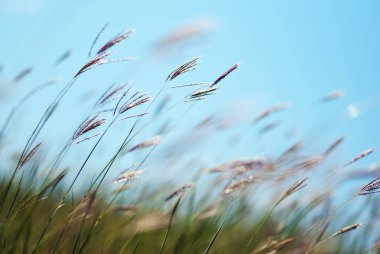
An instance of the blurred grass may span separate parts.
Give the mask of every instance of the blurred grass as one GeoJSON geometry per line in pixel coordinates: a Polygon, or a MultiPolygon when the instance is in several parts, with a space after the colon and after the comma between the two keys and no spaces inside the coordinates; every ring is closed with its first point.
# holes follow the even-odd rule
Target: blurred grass
{"type": "MultiPolygon", "coordinates": [[[[252,234],[252,229],[258,226],[259,221],[251,221],[249,227],[237,219],[247,212],[240,202],[230,201],[239,207],[232,209],[230,215],[226,213],[227,207],[221,207],[219,214],[203,219],[196,219],[196,213],[192,214],[187,211],[188,206],[186,202],[178,204],[180,210],[175,218],[163,253],[200,253],[204,252],[221,223],[226,219],[226,223],[212,248],[211,253],[231,253],[237,250],[242,253],[250,253],[250,248],[244,248],[252,234]]],[[[156,200],[145,200],[138,204],[133,204],[139,208],[139,212],[117,211],[109,210],[97,225],[88,244],[85,249],[85,253],[132,253],[138,242],[137,253],[150,253],[160,250],[167,226],[170,211],[165,211],[158,206],[154,210],[150,208],[144,209],[144,203],[155,204],[156,200]]],[[[36,202],[32,210],[24,209],[11,218],[5,219],[7,209],[4,209],[1,218],[4,223],[1,227],[2,236],[1,245],[4,253],[32,253],[50,215],[54,212],[59,201],[59,197],[64,193],[58,188],[47,198],[36,202]]],[[[66,204],[59,210],[48,231],[37,250],[40,253],[50,253],[54,248],[59,236],[65,227],[65,231],[59,246],[55,251],[59,253],[72,253],[87,202],[82,200],[75,200],[66,204]]],[[[297,236],[297,225],[288,232],[284,231],[279,235],[275,228],[280,226],[275,220],[271,219],[261,233],[259,242],[265,241],[269,237],[284,239],[297,236]]],[[[91,227],[100,211],[106,208],[107,202],[100,198],[95,201],[90,213],[86,219],[81,235],[81,245],[90,233],[91,227]]],[[[14,196],[16,189],[12,188],[9,196],[14,196]]],[[[8,208],[11,204],[9,200],[4,206],[8,208]]],[[[23,199],[27,200],[30,195],[26,195],[23,199]]],[[[19,196],[25,196],[24,192],[19,196]]]]}

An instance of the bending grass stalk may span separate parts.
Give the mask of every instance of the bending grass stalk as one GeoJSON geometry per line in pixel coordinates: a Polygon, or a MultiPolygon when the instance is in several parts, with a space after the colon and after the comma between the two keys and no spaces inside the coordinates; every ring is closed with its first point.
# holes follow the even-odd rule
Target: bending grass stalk
{"type": "MultiPolygon", "coordinates": [[[[181,115],[177,121],[168,132],[166,135],[168,135],[175,127],[191,108],[194,106],[195,102],[194,103],[190,105],[186,111],[181,115]]],[[[148,158],[152,152],[153,152],[156,147],[156,145],[154,145],[149,152],[145,158],[144,158],[136,169],[136,170],[140,169],[143,164],[148,158]]],[[[112,165],[112,163],[105,172],[97,187],[96,186],[96,191],[99,189],[101,184],[104,180],[110,169],[112,165]]],[[[130,142],[137,134],[136,132],[136,134],[132,136],[130,140],[127,142],[130,142]]],[[[141,128],[144,128],[148,125],[146,125],[141,128]]],[[[141,129],[137,132],[139,132],[143,129],[141,129]]]]}
{"type": "MultiPolygon", "coordinates": [[[[50,169],[48,173],[43,182],[42,186],[45,186],[47,183],[51,175],[58,167],[65,156],[69,150],[75,139],[71,138],[70,139],[64,147],[58,154],[54,160],[51,163],[52,166],[48,165],[47,168],[51,168],[50,169]]],[[[27,193],[23,196],[26,196],[28,192],[25,192],[27,193]]],[[[16,205],[20,205],[20,203],[16,205]]],[[[16,195],[15,199],[17,197],[16,195]]],[[[20,199],[23,200],[23,198],[20,199]]],[[[95,108],[96,104],[94,107],[95,108]]]]}
{"type": "MultiPolygon", "coordinates": [[[[48,166],[50,169],[45,179],[44,184],[46,184],[46,182],[51,175],[58,167],[68,151],[69,151],[70,147],[74,144],[75,139],[74,137],[78,129],[77,129],[72,136],[68,141],[66,145],[57,156],[57,157],[52,164],[52,167],[48,166]]],[[[96,102],[92,110],[89,115],[92,115],[96,108],[98,104],[98,102],[96,102]]],[[[110,89],[113,87],[111,86],[109,89],[110,89]]],[[[104,93],[106,94],[108,90],[104,93]]],[[[101,98],[105,95],[103,94],[101,98]]],[[[84,123],[83,121],[82,124],[84,123]]]]}
{"type": "Polygon", "coordinates": [[[316,229],[324,223],[330,222],[328,221],[332,219],[332,217],[337,211],[338,210],[344,206],[352,200],[360,195],[360,192],[357,193],[343,202],[332,210],[326,217],[326,218],[322,220],[322,219],[313,226],[306,234],[307,235],[311,233],[312,231],[316,229]]]}
{"type": "Polygon", "coordinates": [[[167,230],[160,250],[160,254],[162,254],[164,250],[167,239],[171,228],[174,216],[178,208],[180,202],[183,196],[183,192],[178,198],[174,206],[173,207],[169,220],[169,222],[167,230]]]}
{"type": "MultiPolygon", "coordinates": [[[[53,247],[52,253],[56,253],[56,251],[58,247],[58,245],[65,232],[67,228],[71,223],[75,216],[79,208],[79,204],[74,210],[74,211],[71,212],[71,216],[68,217],[70,217],[68,221],[69,222],[65,224],[63,229],[62,229],[60,234],[56,241],[56,243],[54,245],[54,249],[53,247]]],[[[72,204],[73,206],[75,205],[73,204],[72,204]]]]}
{"type": "MultiPolygon", "coordinates": [[[[138,130],[130,137],[130,136],[132,132],[135,127],[136,121],[135,122],[127,136],[124,140],[118,151],[116,153],[102,170],[93,182],[92,180],[92,182],[88,191],[92,190],[95,184],[103,174],[105,171],[105,175],[107,174],[110,169],[110,168],[117,157],[124,148],[142,131],[152,123],[147,123],[138,130]]],[[[181,101],[173,105],[164,111],[163,114],[168,112],[174,108],[185,102],[181,101]]],[[[180,120],[187,112],[188,111],[194,106],[195,102],[193,102],[193,103],[178,120],[178,121],[173,125],[172,130],[180,120]]],[[[141,117],[148,113],[144,113],[139,115],[138,117],[141,117]]],[[[105,176],[103,176],[101,181],[104,181],[103,180],[105,176]]],[[[154,150],[155,146],[151,149],[154,150]]],[[[98,185],[97,189],[98,187],[99,189],[99,183],[98,185]]],[[[167,131],[170,132],[171,130],[167,131]]]]}
{"type": "Polygon", "coordinates": [[[56,109],[59,103],[64,96],[68,91],[75,83],[77,79],[75,76],[64,88],[63,88],[53,101],[48,107],[41,118],[39,122],[33,131],[26,144],[23,150],[18,163],[17,162],[16,170],[19,168],[20,164],[26,153],[30,148],[40,132],[44,126],[56,109]]]}
{"type": "Polygon", "coordinates": [[[76,248],[79,242],[80,236],[81,233],[84,226],[85,221],[88,215],[89,214],[95,200],[96,194],[96,192],[92,192],[94,193],[90,193],[88,202],[87,206],[86,211],[82,220],[79,231],[77,235],[75,243],[73,249],[72,253],[75,253],[76,248]]]}
{"type": "Polygon", "coordinates": [[[141,237],[140,235],[136,244],[132,254],[135,254],[136,253],[140,243],[141,237]]]}
{"type": "MultiPolygon", "coordinates": [[[[122,190],[120,189],[111,200],[104,210],[101,213],[100,211],[94,220],[94,221],[88,234],[86,239],[80,248],[78,253],[82,253],[82,252],[86,246],[90,239],[95,228],[100,222],[106,214],[114,201],[115,201],[119,194],[122,190]]],[[[152,151],[154,147],[153,147],[150,153],[145,157],[143,161],[145,161],[152,151]]],[[[97,186],[97,187],[95,191],[98,191],[99,188],[101,183],[97,186]]],[[[128,182],[127,180],[123,185],[124,188],[128,182]]],[[[136,168],[138,169],[141,167],[142,163],[140,163],[140,165],[136,168]]],[[[104,176],[101,181],[102,182],[103,181],[105,176],[104,176]]],[[[88,193],[90,191],[89,189],[88,193]]]]}
{"type": "MultiPolygon", "coordinates": [[[[97,217],[91,227],[90,232],[87,236],[87,238],[80,249],[78,253],[82,253],[82,252],[89,241],[95,228],[105,215],[111,206],[118,196],[122,191],[122,188],[125,187],[128,182],[128,181],[123,184],[123,186],[118,191],[115,195],[113,199],[111,199],[111,200],[107,206],[97,217]]],[[[180,117],[176,123],[172,128],[171,130],[175,127],[186,114],[193,106],[197,102],[193,102],[189,107],[180,117]]],[[[105,169],[108,167],[107,171],[103,177],[101,181],[101,182],[104,180],[105,176],[116,159],[118,154],[116,154],[107,165],[105,169]]],[[[143,164],[148,158],[155,148],[157,146],[153,146],[150,151],[144,158],[137,168],[138,169],[140,169],[143,164]]],[[[96,192],[99,188],[101,183],[97,185],[96,192]]],[[[120,152],[122,148],[117,152],[120,152]]]]}
{"type": "MultiPolygon", "coordinates": [[[[91,185],[89,191],[90,191],[96,182],[101,176],[104,171],[104,174],[96,189],[96,192],[100,187],[101,183],[103,182],[105,178],[112,166],[114,162],[119,154],[132,139],[135,135],[130,139],[129,138],[141,119],[142,116],[139,116],[134,123],[127,136],[124,140],[122,144],[117,152],[111,159],[103,169],[95,180],[91,185]]],[[[117,197],[118,193],[117,193],[105,210],[94,222],[89,234],[87,238],[79,250],[80,254],[84,249],[92,234],[92,232],[94,228],[98,223],[101,219],[102,217],[107,211],[109,207],[115,199],[117,197]]],[[[146,109],[144,113],[148,113],[147,112],[152,105],[162,92],[167,84],[171,81],[167,79],[160,88],[156,95],[151,101],[146,109]]],[[[140,167],[144,161],[148,158],[146,157],[142,163],[141,162],[140,167]]],[[[152,152],[155,147],[153,147],[151,151],[148,155],[152,152]]]]}
{"type": "MultiPolygon", "coordinates": [[[[49,171],[42,184],[43,187],[41,188],[43,189],[49,184],[48,182],[52,174],[58,167],[60,163],[69,149],[71,145],[71,143],[69,144],[67,144],[57,156],[53,164],[52,165],[51,170],[49,171]]],[[[29,191],[31,190],[32,186],[30,186],[28,190],[28,191],[25,192],[24,196],[21,197],[19,202],[16,204],[15,213],[17,213],[17,208],[20,210],[25,203],[25,201],[23,204],[23,202],[28,195],[29,191]]],[[[9,210],[9,216],[13,206],[13,202],[9,210]]],[[[18,193],[17,192],[13,200],[17,199],[18,195],[18,193]]],[[[49,168],[49,167],[50,166],[46,167],[49,168]]],[[[12,220],[13,219],[9,220],[12,221],[12,220]]],[[[9,218],[8,216],[7,219],[9,218]]]]}
{"type": "Polygon", "coordinates": [[[262,228],[266,223],[272,215],[274,211],[278,204],[277,202],[270,210],[270,211],[266,213],[262,220],[260,222],[254,233],[251,237],[249,241],[246,245],[245,247],[246,249],[253,243],[255,244],[257,239],[259,236],[260,232],[262,228]]]}
{"type": "Polygon", "coordinates": [[[311,248],[305,252],[305,254],[309,254],[310,253],[314,250],[321,245],[325,243],[331,239],[335,237],[346,233],[356,229],[360,227],[362,224],[358,223],[360,224],[355,224],[345,227],[341,229],[335,233],[331,235],[325,239],[321,241],[316,244],[311,248]]]}
{"type": "Polygon", "coordinates": [[[252,242],[256,243],[256,241],[259,235],[262,228],[269,219],[273,213],[276,207],[284,200],[302,188],[306,186],[306,185],[305,181],[309,178],[305,178],[301,180],[300,180],[295,183],[282,194],[280,198],[271,209],[264,217],[260,222],[259,226],[256,229],[254,233],[251,237],[246,246],[247,249],[250,246],[252,242]]]}
{"type": "Polygon", "coordinates": [[[205,251],[205,254],[208,254],[216,240],[223,227],[225,223],[228,218],[230,212],[232,208],[232,203],[222,223],[213,236],[205,251]]]}
{"type": "Polygon", "coordinates": [[[6,216],[5,220],[0,227],[0,238],[5,233],[7,222],[10,216],[10,213],[14,205],[19,192],[20,192],[21,188],[21,186],[24,174],[25,171],[23,171],[18,184],[17,186],[18,186],[16,191],[15,196],[13,199],[9,209],[6,216]]]}
{"type": "MultiPolygon", "coordinates": [[[[126,137],[123,141],[121,145],[116,153],[110,160],[98,175],[94,181],[93,180],[89,188],[88,192],[90,192],[99,178],[100,178],[103,173],[105,172],[105,173],[101,181],[98,185],[96,189],[96,192],[99,188],[101,183],[110,169],[117,157],[127,144],[132,140],[128,138],[130,137],[134,129],[137,125],[138,124],[140,119],[143,115],[139,116],[138,116],[126,137]]],[[[156,95],[150,102],[144,113],[147,113],[149,109],[156,99],[162,92],[167,82],[164,82],[160,89],[156,95]]],[[[87,238],[80,248],[79,253],[83,250],[91,235],[92,228],[89,234],[87,238]]],[[[61,234],[56,243],[54,249],[56,249],[57,248],[59,244],[65,229],[61,232],[61,234]]],[[[98,219],[96,219],[92,227],[93,228],[98,222],[98,219]]],[[[108,129],[113,122],[118,118],[116,117],[110,124],[107,129],[108,129]]],[[[134,134],[132,138],[136,136],[134,134]]],[[[98,141],[102,138],[101,136],[98,141]]],[[[54,216],[55,212],[53,215],[54,216]]]]}
{"type": "MultiPolygon", "coordinates": [[[[82,165],[76,176],[73,181],[69,188],[64,195],[56,208],[50,217],[47,224],[46,225],[35,249],[39,248],[38,247],[38,244],[41,242],[44,235],[47,231],[48,227],[49,227],[52,220],[55,216],[60,207],[62,207],[63,203],[67,196],[70,192],[73,187],[73,186],[87,162],[91,156],[97,146],[100,142],[103,137],[109,129],[116,119],[116,117],[109,125],[103,133],[101,137],[100,137],[95,145],[92,149],[90,153],[86,158],[85,162],[82,165]]],[[[70,146],[71,146],[72,142],[69,142],[66,151],[65,151],[65,147],[64,150],[65,152],[63,154],[65,154],[70,146]]],[[[63,157],[58,160],[57,163],[58,165],[60,161],[63,157]]]]}
{"type": "Polygon", "coordinates": [[[130,130],[116,154],[114,156],[107,164],[103,169],[95,180],[90,186],[90,190],[103,173],[105,173],[103,178],[103,180],[106,175],[110,169],[113,163],[117,157],[120,153],[132,139],[135,135],[130,139],[129,138],[132,134],[133,131],[137,126],[140,121],[142,116],[147,113],[150,108],[156,100],[161,94],[169,82],[179,76],[189,71],[193,70],[198,63],[199,57],[197,57],[182,65],[170,73],[166,80],[164,82],[161,86],[159,90],[150,102],[147,107],[144,113],[140,116],[138,116],[130,130]]]}
{"type": "Polygon", "coordinates": [[[326,224],[320,232],[315,241],[314,240],[314,245],[318,244],[318,242],[320,242],[323,236],[326,232],[329,226],[330,226],[327,222],[326,224]]]}
{"type": "MultiPolygon", "coordinates": [[[[46,184],[49,179],[51,175],[59,166],[61,162],[73,144],[75,140],[75,135],[78,130],[79,129],[77,129],[64,147],[58,154],[51,164],[53,166],[47,166],[47,168],[51,168],[50,169],[43,183],[43,187],[46,184]]],[[[98,101],[97,103],[96,102],[92,111],[89,115],[91,115],[96,108],[97,105],[98,105],[98,101]]],[[[102,98],[104,95],[103,93],[102,98]]],[[[107,89],[106,93],[108,91],[107,89]]],[[[69,189],[68,193],[70,191],[69,189]]],[[[84,123],[83,121],[82,124],[84,123]]]]}
{"type": "Polygon", "coordinates": [[[151,101],[143,114],[137,118],[125,139],[117,152],[114,156],[107,164],[92,184],[91,183],[90,189],[92,188],[95,183],[100,177],[104,172],[103,180],[104,178],[108,172],[112,165],[114,161],[119,154],[132,139],[135,135],[130,139],[129,138],[132,134],[133,131],[137,126],[140,121],[142,116],[148,112],[148,111],[155,101],[160,95],[166,86],[170,81],[183,74],[189,71],[193,70],[198,63],[199,57],[197,57],[182,65],[170,73],[169,75],[161,86],[159,90],[156,95],[155,95],[151,101]]]}
{"type": "MultiPolygon", "coordinates": [[[[23,222],[16,234],[15,237],[14,243],[16,243],[21,235],[23,231],[24,227],[24,225],[27,225],[31,220],[32,214],[32,210],[30,210],[28,214],[25,217],[24,224],[23,222]]],[[[9,252],[12,253],[14,253],[16,246],[15,244],[14,244],[9,252]]]]}
{"type": "MultiPolygon", "coordinates": [[[[20,236],[25,226],[28,225],[28,222],[31,221],[31,217],[34,209],[37,203],[39,196],[40,195],[36,195],[33,197],[34,201],[26,216],[24,221],[21,225],[17,233],[16,232],[16,237],[14,241],[14,243],[17,243],[20,236]]],[[[57,186],[63,178],[65,174],[62,175],[62,172],[59,176],[51,182],[52,184],[53,185],[46,187],[48,188],[52,187],[50,190],[48,197],[49,196],[54,192],[54,191],[57,186]],[[63,177],[60,177],[61,176],[63,177]]],[[[47,190],[46,188],[45,192],[47,190]]],[[[64,174],[64,171],[63,172],[64,174]]]]}
{"type": "Polygon", "coordinates": [[[53,101],[48,107],[42,116],[37,125],[28,139],[27,143],[25,145],[10,179],[3,194],[0,199],[0,214],[2,210],[8,194],[11,186],[18,170],[20,168],[22,160],[23,160],[27,152],[31,147],[33,143],[44,126],[54,112],[58,105],[60,101],[67,92],[73,85],[77,79],[77,76],[67,83],[67,84],[60,92],[53,101]]]}
{"type": "Polygon", "coordinates": [[[221,231],[224,225],[225,221],[226,220],[224,220],[214,235],[209,244],[207,247],[206,251],[205,249],[205,254],[208,254],[211,249],[213,245],[216,240],[217,237],[221,231]]]}
{"type": "MultiPolygon", "coordinates": [[[[93,153],[100,142],[104,136],[110,128],[117,118],[114,118],[108,126],[104,131],[88,155],[85,160],[75,177],[68,189],[61,199],[58,205],[50,217],[47,224],[46,225],[42,235],[41,234],[40,239],[38,242],[38,244],[40,243],[52,221],[59,209],[60,208],[61,208],[67,196],[70,192],[79,176],[85,166],[93,153]]],[[[35,249],[37,249],[38,246],[37,245],[35,249]]]]}
{"type": "Polygon", "coordinates": [[[110,160],[93,182],[91,185],[89,190],[91,190],[94,185],[99,179],[103,173],[108,172],[116,158],[121,152],[129,143],[136,135],[136,134],[131,137],[132,133],[139,123],[143,115],[146,114],[152,105],[160,95],[163,91],[168,82],[169,81],[165,81],[161,86],[158,92],[157,93],[150,102],[142,115],[137,117],[137,118],[133,124],[127,135],[116,153],[110,160]]]}
{"type": "MultiPolygon", "coordinates": [[[[57,249],[64,234],[66,230],[68,225],[66,224],[62,231],[61,232],[55,244],[54,245],[53,253],[54,253],[56,249],[57,249]]],[[[90,238],[92,233],[92,230],[89,231],[91,232],[87,235],[87,239],[84,242],[79,250],[79,254],[80,253],[83,251],[84,247],[90,238]]],[[[93,228],[99,221],[100,223],[101,215],[99,214],[95,217],[100,219],[95,219],[93,225],[90,227],[93,228]]],[[[91,191],[92,187],[95,182],[96,181],[92,181],[92,183],[90,187],[87,192],[88,193],[91,191]]],[[[116,156],[115,156],[111,159],[112,161],[113,162],[116,158],[116,156]]],[[[107,167],[110,163],[110,162],[105,166],[107,167]]],[[[70,219],[71,220],[73,217],[70,219]]]]}
{"type": "MultiPolygon", "coordinates": [[[[58,168],[61,162],[69,150],[72,145],[75,139],[71,138],[70,139],[63,148],[52,161],[51,164],[50,162],[46,168],[50,168],[42,184],[42,186],[45,186],[48,182],[50,177],[58,168]]],[[[28,192],[27,191],[25,195],[27,195],[28,192]]]]}
{"type": "Polygon", "coordinates": [[[7,213],[5,220],[6,222],[9,219],[11,212],[16,201],[19,193],[21,189],[22,183],[22,182],[24,175],[25,171],[23,171],[18,184],[17,190],[10,206],[7,213]]]}
{"type": "MultiPolygon", "coordinates": [[[[185,112],[179,117],[177,121],[168,132],[166,135],[168,135],[175,127],[186,114],[187,113],[188,113],[193,106],[194,106],[195,102],[191,104],[185,112]]],[[[136,169],[140,169],[142,165],[143,165],[150,155],[154,150],[156,147],[157,146],[153,146],[149,152],[144,158],[141,162],[136,169]]],[[[100,185],[103,181],[110,168],[108,168],[101,181],[98,185],[96,189],[97,191],[100,187],[100,185]]],[[[109,208],[111,204],[110,203],[107,207],[107,209],[109,208]]],[[[127,183],[127,182],[123,185],[124,188],[127,183]]],[[[119,192],[115,195],[117,195],[121,192],[119,192]]],[[[137,133],[132,137],[133,138],[137,133]]],[[[145,125],[143,128],[146,127],[145,125]]],[[[142,129],[138,130],[141,131],[142,129]]]]}
{"type": "Polygon", "coordinates": [[[117,117],[115,117],[110,123],[99,138],[96,143],[93,147],[88,155],[85,160],[75,177],[69,188],[64,196],[64,197],[70,192],[83,169],[92,155],[98,145],[115,121],[116,121],[117,117]]]}
{"type": "MultiPolygon", "coordinates": [[[[28,190],[25,193],[20,199],[20,200],[16,205],[16,201],[19,193],[17,191],[13,199],[6,218],[4,222],[0,227],[1,228],[2,228],[8,223],[12,222],[20,211],[24,209],[27,204],[31,201],[35,202],[32,204],[30,209],[32,209],[36,203],[37,203],[38,199],[33,201],[31,198],[27,198],[28,194],[32,187],[31,185],[28,190]],[[11,213],[14,206],[15,206],[14,213],[12,217],[11,218],[11,213]]],[[[59,163],[63,158],[63,157],[66,153],[69,147],[70,146],[67,146],[61,151],[62,155],[58,154],[57,159],[53,165],[56,165],[55,169],[56,168],[57,168],[59,163]]],[[[47,176],[44,181],[42,185],[42,190],[46,190],[49,185],[48,181],[50,176],[53,171],[51,171],[47,176]]],[[[40,194],[38,193],[32,197],[37,196],[40,194]]],[[[19,187],[21,183],[21,181],[20,180],[19,187]]]]}
{"type": "MultiPolygon", "coordinates": [[[[30,204],[32,204],[29,206],[33,207],[34,205],[33,201],[37,202],[42,196],[48,190],[52,187],[54,187],[60,183],[67,173],[67,170],[64,170],[54,178],[47,184],[41,188],[38,192],[25,200],[18,209],[13,216],[15,216],[9,221],[13,221],[14,218],[30,204]]],[[[27,197],[27,195],[24,196],[27,197]]],[[[49,196],[50,195],[46,196],[49,197],[49,196]]]]}
{"type": "Polygon", "coordinates": [[[0,140],[1,140],[13,117],[17,110],[33,95],[41,90],[42,90],[47,87],[54,84],[56,82],[52,81],[49,81],[39,86],[32,90],[23,97],[22,98],[13,108],[9,114],[4,122],[4,124],[1,129],[0,132],[0,140]]]}
{"type": "Polygon", "coordinates": [[[72,142],[69,141],[64,147],[56,156],[56,158],[45,168],[50,168],[50,169],[45,178],[42,185],[46,185],[49,179],[53,173],[57,170],[60,165],[61,162],[68,152],[72,145],[72,142]]]}
{"type": "Polygon", "coordinates": [[[101,29],[96,36],[93,41],[91,45],[88,53],[88,57],[91,57],[92,53],[92,51],[95,45],[99,39],[101,35],[104,31],[108,25],[108,23],[106,23],[101,29]]]}
{"type": "MultiPolygon", "coordinates": [[[[122,253],[126,253],[125,249],[126,249],[130,242],[132,241],[133,237],[130,237],[121,248],[119,252],[120,254],[122,253]]],[[[137,250],[141,239],[141,235],[138,235],[137,243],[136,244],[134,248],[133,253],[136,253],[137,250]]]]}
{"type": "MultiPolygon", "coordinates": [[[[102,219],[104,217],[108,210],[121,192],[122,191],[122,187],[115,195],[101,214],[99,213],[96,220],[95,219],[94,223],[91,228],[90,233],[85,241],[81,247],[79,251],[79,253],[82,253],[86,245],[89,241],[92,235],[93,230],[102,219]]],[[[146,160],[154,149],[155,148],[154,146],[148,154],[143,160],[138,167],[139,169],[142,165],[146,160]]],[[[137,250],[137,248],[139,244],[141,236],[139,236],[138,241],[133,252],[134,254],[137,250]]],[[[174,207],[177,210],[176,205],[177,207],[179,203],[179,199],[174,207]]],[[[123,187],[125,187],[128,182],[123,183],[123,187]]],[[[172,211],[172,216],[174,216],[173,212],[172,211]]],[[[124,248],[127,246],[125,245],[123,248],[124,248]]],[[[167,237],[168,236],[164,237],[167,238],[167,237]]],[[[181,196],[182,198],[182,193],[181,196]]],[[[171,220],[172,222],[172,217],[171,220]]],[[[168,231],[170,230],[169,228],[168,231]]]]}
{"type": "Polygon", "coordinates": [[[0,214],[7,197],[10,188],[18,169],[21,167],[21,163],[24,159],[27,152],[31,147],[37,137],[49,119],[56,109],[59,103],[68,91],[75,83],[78,77],[85,72],[101,64],[106,63],[112,63],[112,60],[101,63],[103,59],[111,54],[105,52],[92,59],[83,66],[59,93],[53,101],[48,107],[30,136],[25,146],[24,147],[17,164],[10,179],[5,191],[0,200],[0,214]]]}

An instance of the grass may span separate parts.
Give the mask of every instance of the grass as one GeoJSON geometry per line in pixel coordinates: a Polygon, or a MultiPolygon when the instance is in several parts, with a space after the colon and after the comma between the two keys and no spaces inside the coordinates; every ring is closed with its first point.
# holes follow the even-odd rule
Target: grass
{"type": "MultiPolygon", "coordinates": [[[[379,180],[375,179],[356,191],[353,197],[340,204],[329,202],[339,190],[340,170],[370,155],[375,149],[366,150],[349,161],[329,171],[323,170],[328,161],[335,160],[333,152],[342,145],[344,138],[339,138],[316,155],[308,155],[301,143],[292,144],[282,154],[265,157],[238,158],[213,165],[194,165],[184,163],[186,154],[175,155],[168,165],[164,157],[156,161],[156,180],[144,181],[147,162],[165,139],[190,112],[195,105],[223,90],[223,82],[227,82],[230,75],[238,75],[239,64],[234,65],[210,82],[196,82],[172,87],[172,82],[198,68],[200,57],[193,58],[172,71],[162,83],[155,94],[150,95],[137,90],[129,83],[109,87],[97,100],[90,114],[86,116],[57,154],[51,158],[43,154],[44,139],[39,143],[40,134],[55,113],[60,103],[83,75],[89,75],[102,65],[132,60],[129,58],[112,58],[108,50],[128,39],[133,31],[128,30],[117,35],[100,47],[97,54],[85,63],[61,91],[49,105],[30,135],[16,160],[3,169],[0,187],[0,245],[3,253],[240,253],[361,253],[378,248],[376,229],[370,220],[377,214],[376,199],[370,199],[380,190],[379,180]],[[92,179],[79,180],[89,161],[95,160],[94,154],[114,129],[115,124],[126,119],[130,120],[126,131],[117,140],[120,144],[104,165],[99,165],[92,179]],[[82,161],[67,168],[62,164],[74,145],[86,142],[90,144],[82,161]],[[162,164],[174,168],[180,166],[193,177],[185,183],[174,177],[171,182],[161,182],[160,175],[171,170],[158,166],[162,164]],[[149,139],[141,140],[139,135],[145,130],[159,126],[159,118],[171,115],[174,119],[168,128],[149,139]],[[121,158],[141,154],[137,162],[123,171],[112,181],[109,174],[121,158]],[[179,98],[181,102],[166,106],[165,98],[158,104],[164,92],[171,89],[175,92],[185,89],[187,95],[179,98]],[[362,199],[364,206],[349,206],[357,199],[362,199]],[[182,105],[181,113],[171,113],[182,105]],[[151,118],[150,110],[160,112],[151,118]],[[371,216],[360,216],[366,212],[372,212],[371,216]],[[256,205],[265,199],[267,205],[256,205]],[[366,220],[360,224],[356,219],[366,220]]],[[[274,113],[278,114],[288,108],[288,104],[278,104],[258,114],[254,121],[247,119],[251,128],[266,120],[274,113]]],[[[227,127],[213,118],[207,118],[196,126],[193,131],[208,128],[214,132],[222,131],[227,127]]],[[[23,102],[19,102],[10,112],[1,129],[0,141],[6,149],[5,137],[16,112],[23,102]]],[[[26,100],[39,94],[44,85],[27,94],[26,100]]],[[[105,25],[91,46],[90,55],[103,30],[105,25]]],[[[19,83],[30,71],[14,78],[19,83]]],[[[265,134],[276,129],[277,124],[265,129],[265,134]]]]}

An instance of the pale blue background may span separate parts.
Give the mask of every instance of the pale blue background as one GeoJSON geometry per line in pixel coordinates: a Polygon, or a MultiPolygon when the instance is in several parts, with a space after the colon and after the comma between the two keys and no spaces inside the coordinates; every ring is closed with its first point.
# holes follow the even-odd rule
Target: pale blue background
{"type": "MultiPolygon", "coordinates": [[[[214,146],[216,155],[208,154],[206,161],[220,161],[221,155],[225,159],[260,154],[274,156],[295,141],[304,140],[311,154],[319,153],[338,137],[342,136],[346,138],[344,147],[337,152],[336,159],[342,164],[369,147],[379,146],[380,140],[379,100],[380,58],[380,1],[325,1],[321,0],[287,1],[220,0],[210,1],[100,1],[0,0],[0,59],[3,69],[0,75],[1,83],[6,84],[22,69],[32,65],[35,71],[22,82],[15,86],[10,99],[2,102],[0,120],[9,112],[10,108],[28,89],[52,78],[61,77],[66,81],[86,62],[88,49],[100,28],[108,22],[108,27],[97,46],[125,28],[137,28],[136,35],[118,47],[117,57],[136,56],[142,58],[141,62],[116,64],[112,66],[99,67],[99,71],[89,73],[79,81],[64,100],[55,118],[55,125],[47,126],[41,137],[53,138],[52,147],[64,141],[84,116],[80,109],[92,104],[84,100],[89,93],[95,92],[99,93],[111,83],[132,80],[138,89],[143,88],[154,93],[171,70],[191,57],[203,55],[198,71],[181,81],[211,81],[238,61],[242,64],[239,69],[221,83],[222,87],[221,93],[196,106],[184,121],[181,130],[193,125],[209,113],[235,105],[228,113],[241,116],[243,123],[242,131],[237,127],[230,136],[244,134],[242,144],[239,148],[226,149],[218,145],[214,146]],[[200,43],[176,58],[158,62],[146,60],[155,42],[174,28],[200,17],[212,20],[216,23],[215,31],[200,43]],[[289,110],[271,118],[282,122],[278,129],[262,137],[255,132],[244,129],[262,110],[278,102],[292,102],[289,110]],[[320,97],[335,89],[343,89],[348,94],[344,99],[327,104],[320,104],[320,97]],[[72,56],[58,67],[54,67],[55,60],[68,49],[74,50],[72,56]],[[350,118],[345,107],[354,103],[361,114],[355,119],[350,118]],[[285,134],[293,128],[299,129],[299,135],[291,140],[286,139],[285,134]]],[[[49,88],[26,105],[17,116],[21,121],[11,131],[12,136],[7,138],[12,144],[9,149],[21,148],[38,118],[59,89],[49,88]]],[[[380,153],[375,153],[358,165],[366,166],[379,161],[380,153]]]]}

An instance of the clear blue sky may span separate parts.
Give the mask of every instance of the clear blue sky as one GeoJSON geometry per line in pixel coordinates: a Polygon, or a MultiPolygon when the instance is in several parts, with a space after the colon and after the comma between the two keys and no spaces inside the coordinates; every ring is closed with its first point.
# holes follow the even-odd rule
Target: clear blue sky
{"type": "MultiPolygon", "coordinates": [[[[283,135],[288,130],[297,127],[300,131],[300,139],[306,139],[313,148],[323,148],[337,137],[346,136],[346,141],[341,160],[347,160],[369,147],[380,146],[380,99],[380,1],[311,0],[289,1],[222,0],[166,1],[134,1],[86,0],[78,1],[18,0],[0,0],[0,59],[3,69],[0,75],[0,81],[6,82],[24,68],[33,66],[34,72],[15,88],[12,98],[2,104],[0,121],[13,103],[32,87],[51,78],[62,77],[66,80],[86,61],[89,47],[98,31],[106,23],[110,23],[102,38],[103,42],[125,28],[137,28],[136,35],[118,48],[118,56],[135,56],[145,59],[154,42],[177,26],[198,18],[207,18],[216,22],[215,30],[202,45],[197,45],[175,59],[158,64],[150,63],[144,68],[138,63],[128,63],[116,64],[114,68],[104,67],[102,76],[94,78],[83,78],[65,101],[65,107],[58,114],[65,115],[56,121],[70,122],[68,115],[77,109],[72,100],[80,101],[92,85],[96,87],[95,91],[100,92],[111,83],[132,80],[148,91],[155,91],[167,74],[180,63],[193,56],[202,55],[202,63],[195,77],[199,79],[212,80],[232,65],[239,62],[243,65],[223,82],[222,93],[197,107],[185,123],[194,123],[204,115],[234,103],[236,112],[246,113],[248,119],[253,119],[262,110],[278,102],[291,102],[292,107],[278,118],[282,121],[281,128],[264,141],[253,138],[249,141],[256,144],[248,154],[277,152],[284,148],[283,135]],[[319,100],[324,94],[337,89],[344,89],[348,95],[339,101],[320,106],[319,100]],[[72,56],[59,67],[53,68],[54,61],[68,49],[74,50],[72,56]],[[360,112],[359,118],[351,119],[347,114],[347,107],[353,103],[360,112]]],[[[13,130],[17,135],[16,140],[21,142],[29,134],[33,124],[57,91],[51,88],[28,105],[34,108],[24,108],[21,115],[27,123],[13,130]]],[[[54,133],[47,132],[43,135],[55,137],[66,131],[58,128],[54,133]]],[[[380,153],[375,153],[364,165],[380,160],[380,153]]],[[[74,122],[68,129],[74,128],[80,119],[79,114],[74,122]]]]}

